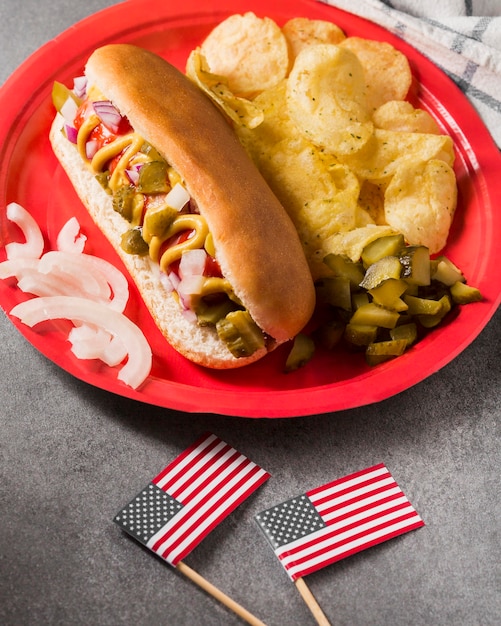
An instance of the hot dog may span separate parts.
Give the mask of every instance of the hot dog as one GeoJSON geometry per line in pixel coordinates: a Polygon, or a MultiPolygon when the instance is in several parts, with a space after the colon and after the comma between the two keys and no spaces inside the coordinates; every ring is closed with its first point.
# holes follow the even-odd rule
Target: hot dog
{"type": "Polygon", "coordinates": [[[189,79],[165,60],[147,50],[126,44],[113,44],[95,50],[87,61],[84,78],[79,79],[78,95],[56,83],[53,97],[58,111],[49,133],[53,150],[90,215],[121,257],[159,329],[178,352],[200,365],[221,369],[238,367],[255,361],[299,333],[311,317],[315,302],[313,282],[295,227],[237,140],[227,119],[189,79]]]}

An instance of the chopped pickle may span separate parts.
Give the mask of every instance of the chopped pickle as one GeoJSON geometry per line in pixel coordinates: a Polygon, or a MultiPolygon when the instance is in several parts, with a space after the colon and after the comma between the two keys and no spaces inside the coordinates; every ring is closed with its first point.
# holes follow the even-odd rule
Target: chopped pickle
{"type": "Polygon", "coordinates": [[[404,295],[403,299],[408,306],[408,312],[412,315],[439,315],[442,309],[442,305],[441,301],[428,299],[409,295],[404,295]]]}
{"type": "Polygon", "coordinates": [[[123,218],[130,222],[133,220],[134,198],[136,192],[133,186],[124,185],[119,187],[113,194],[113,209],[119,213],[123,218]]]}
{"type": "Polygon", "coordinates": [[[149,247],[142,237],[142,233],[140,228],[136,227],[128,230],[121,235],[121,247],[126,253],[140,256],[144,256],[148,254],[149,247]]]}
{"type": "Polygon", "coordinates": [[[392,340],[405,340],[407,347],[413,344],[417,339],[417,327],[415,323],[411,322],[406,324],[398,325],[393,329],[390,330],[390,336],[392,340]]]}
{"type": "Polygon", "coordinates": [[[167,234],[170,227],[178,215],[178,211],[166,204],[155,207],[148,208],[145,214],[144,219],[145,238],[150,239],[154,237],[164,238],[167,234]]]}
{"type": "Polygon", "coordinates": [[[401,277],[402,269],[401,263],[398,257],[394,256],[388,256],[380,259],[367,268],[364,278],[360,285],[363,288],[369,290],[374,288],[384,281],[391,278],[398,279],[401,277]]]}
{"type": "Polygon", "coordinates": [[[376,340],[378,330],[377,326],[370,325],[349,323],[346,326],[344,334],[345,339],[350,343],[357,346],[367,346],[376,340]]]}
{"type": "Polygon", "coordinates": [[[168,179],[167,172],[168,166],[166,160],[155,160],[147,163],[142,166],[139,173],[139,179],[137,185],[137,191],[141,193],[153,194],[158,193],[167,193],[171,188],[168,179]]]}
{"type": "Polygon", "coordinates": [[[141,152],[146,155],[153,161],[161,161],[164,159],[163,158],[159,152],[150,144],[148,142],[144,142],[141,147],[141,152]]]}
{"type": "Polygon", "coordinates": [[[329,277],[318,280],[315,285],[318,301],[324,303],[350,311],[351,311],[351,295],[350,282],[348,278],[336,277],[329,277]]]}
{"type": "Polygon", "coordinates": [[[328,254],[323,261],[333,272],[335,276],[349,279],[352,288],[357,288],[364,278],[364,271],[362,265],[359,263],[355,263],[347,257],[337,254],[328,254]]]}
{"type": "Polygon", "coordinates": [[[82,101],[75,95],[76,94],[63,84],[59,82],[55,81],[53,85],[52,92],[52,101],[55,108],[59,113],[69,96],[73,99],[79,107],[82,101]]]}
{"type": "Polygon", "coordinates": [[[430,262],[429,249],[424,246],[408,246],[401,252],[400,259],[402,266],[402,277],[410,283],[422,286],[429,285],[431,280],[430,271],[430,262]]]}
{"type": "Polygon", "coordinates": [[[345,328],[345,324],[338,320],[334,319],[328,321],[320,326],[315,332],[315,339],[320,345],[328,350],[332,350],[339,342],[343,336],[345,328]]]}
{"type": "Polygon", "coordinates": [[[399,318],[399,313],[395,311],[391,311],[383,307],[381,307],[372,302],[357,309],[350,320],[350,324],[357,324],[380,327],[390,329],[395,327],[399,318]]]}
{"type": "Polygon", "coordinates": [[[209,304],[202,299],[198,304],[196,308],[196,312],[198,323],[202,326],[216,326],[217,322],[226,317],[230,312],[235,310],[235,304],[229,299],[225,298],[221,302],[209,304]]]}
{"type": "Polygon", "coordinates": [[[224,318],[217,322],[216,327],[220,339],[225,342],[229,350],[236,358],[250,356],[257,350],[265,346],[265,340],[262,332],[252,319],[248,311],[240,311],[232,311],[224,318]]]}
{"type": "Polygon", "coordinates": [[[352,294],[352,310],[354,311],[364,305],[369,303],[369,299],[368,292],[364,291],[360,291],[352,294]]]}
{"type": "Polygon", "coordinates": [[[408,306],[400,297],[407,290],[407,284],[404,280],[391,278],[384,281],[374,288],[369,290],[369,294],[373,297],[373,302],[388,309],[400,312],[407,310],[408,306]]]}
{"type": "Polygon", "coordinates": [[[458,281],[465,282],[465,278],[460,269],[455,266],[446,256],[440,256],[432,262],[432,273],[431,275],[432,279],[438,281],[447,286],[451,286],[458,281]]]}
{"type": "Polygon", "coordinates": [[[375,342],[368,345],[366,351],[366,360],[368,364],[372,366],[402,355],[407,347],[407,341],[403,339],[392,340],[375,342]]]}
{"type": "Polygon", "coordinates": [[[363,249],[361,258],[365,268],[367,268],[383,258],[389,256],[398,256],[401,249],[405,248],[405,242],[402,234],[396,234],[380,237],[370,243],[363,249]]]}
{"type": "Polygon", "coordinates": [[[106,192],[111,195],[113,193],[112,192],[109,186],[110,174],[108,170],[95,174],[95,178],[106,192]]]}
{"type": "Polygon", "coordinates": [[[294,371],[305,365],[314,355],[315,347],[313,340],[308,336],[300,332],[294,339],[293,345],[285,364],[285,373],[289,373],[294,371]]]}
{"type": "Polygon", "coordinates": [[[450,292],[454,303],[459,304],[466,304],[481,301],[482,297],[481,292],[476,288],[468,285],[460,281],[458,281],[450,287],[450,292]]]}

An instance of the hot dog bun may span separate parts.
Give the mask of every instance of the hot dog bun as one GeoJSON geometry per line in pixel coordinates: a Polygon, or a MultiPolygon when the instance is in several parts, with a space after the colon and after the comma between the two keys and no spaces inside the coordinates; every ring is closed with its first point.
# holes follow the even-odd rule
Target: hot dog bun
{"type": "Polygon", "coordinates": [[[294,337],[305,326],[313,311],[315,299],[313,283],[299,238],[287,214],[245,152],[224,116],[190,80],[163,59],[144,49],[124,44],[100,47],[89,58],[85,72],[90,84],[95,85],[130,122],[135,131],[155,147],[183,178],[187,189],[207,223],[214,240],[217,261],[236,294],[260,328],[272,339],[268,346],[249,357],[235,358],[212,328],[200,327],[184,318],[176,301],[161,284],[159,267],[148,258],[125,253],[120,246],[121,236],[130,225],[112,208],[111,200],[80,157],[75,147],[62,133],[60,116],[56,116],[50,134],[52,147],[86,208],[121,257],[159,328],[173,347],[189,359],[207,367],[220,368],[238,367],[261,358],[269,349],[294,337]]]}

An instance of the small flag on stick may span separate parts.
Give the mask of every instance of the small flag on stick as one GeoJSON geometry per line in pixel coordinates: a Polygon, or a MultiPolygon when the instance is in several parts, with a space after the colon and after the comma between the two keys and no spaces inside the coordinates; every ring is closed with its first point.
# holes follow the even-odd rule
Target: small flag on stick
{"type": "Polygon", "coordinates": [[[410,503],[383,463],[329,483],[277,505],[256,515],[256,519],[289,577],[293,580],[300,591],[305,589],[302,577],[348,556],[424,525],[422,520],[410,503]]]}
{"type": "Polygon", "coordinates": [[[126,506],[115,516],[114,521],[125,531],[202,587],[236,612],[237,607],[243,611],[240,616],[254,624],[263,624],[181,562],[208,534],[242,502],[270,477],[267,472],[213,434],[205,434],[182,453],[161,472],[126,506]]]}

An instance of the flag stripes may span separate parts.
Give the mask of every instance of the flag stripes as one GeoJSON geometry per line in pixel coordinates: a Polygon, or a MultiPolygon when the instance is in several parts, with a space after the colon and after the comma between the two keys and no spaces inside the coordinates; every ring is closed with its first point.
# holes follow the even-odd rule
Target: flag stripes
{"type": "MultiPolygon", "coordinates": [[[[281,532],[280,524],[285,523],[277,520],[279,516],[270,517],[269,513],[273,508],[257,517],[258,522],[271,541],[276,555],[290,577],[294,580],[366,548],[424,525],[421,519],[384,465],[380,464],[332,482],[306,493],[324,526],[306,533],[302,537],[278,546],[274,543],[277,533],[281,532]]],[[[288,510],[297,499],[288,501],[288,510]]],[[[284,505],[278,505],[277,510],[284,505]]]]}
{"type": "MultiPolygon", "coordinates": [[[[159,529],[154,528],[145,545],[174,566],[195,548],[206,535],[257,488],[270,477],[268,473],[227,444],[214,435],[209,434],[202,437],[180,455],[159,474],[151,482],[181,506],[174,516],[165,517],[166,523],[159,529]]],[[[125,530],[131,531],[122,523],[125,530]]]]}

